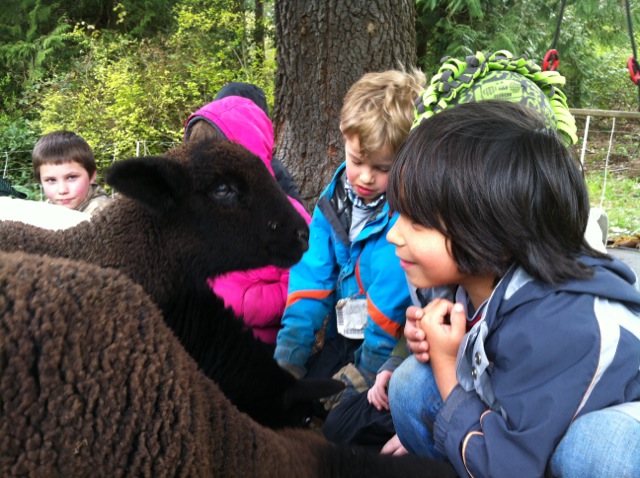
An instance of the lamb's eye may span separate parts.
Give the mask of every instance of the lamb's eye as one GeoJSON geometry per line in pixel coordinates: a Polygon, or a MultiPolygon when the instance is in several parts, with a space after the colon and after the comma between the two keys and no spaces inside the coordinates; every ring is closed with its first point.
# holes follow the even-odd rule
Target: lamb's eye
{"type": "Polygon", "coordinates": [[[212,188],[209,194],[214,199],[234,199],[237,195],[237,191],[233,187],[226,183],[220,183],[212,188]]]}

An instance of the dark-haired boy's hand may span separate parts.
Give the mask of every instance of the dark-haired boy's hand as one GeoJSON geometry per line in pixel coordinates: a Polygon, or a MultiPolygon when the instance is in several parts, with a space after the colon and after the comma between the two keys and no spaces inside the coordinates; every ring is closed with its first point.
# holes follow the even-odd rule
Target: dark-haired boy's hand
{"type": "Polygon", "coordinates": [[[448,300],[440,298],[431,302],[423,309],[424,313],[418,325],[424,332],[429,342],[431,363],[435,378],[443,400],[445,400],[457,383],[456,370],[457,353],[461,342],[466,332],[466,313],[463,305],[459,303],[454,304],[448,300]]]}
{"type": "Polygon", "coordinates": [[[415,306],[410,306],[406,312],[406,320],[404,332],[407,341],[407,345],[418,361],[425,363],[429,361],[429,344],[427,341],[425,332],[418,326],[418,321],[420,321],[424,315],[424,311],[422,308],[415,306]]]}

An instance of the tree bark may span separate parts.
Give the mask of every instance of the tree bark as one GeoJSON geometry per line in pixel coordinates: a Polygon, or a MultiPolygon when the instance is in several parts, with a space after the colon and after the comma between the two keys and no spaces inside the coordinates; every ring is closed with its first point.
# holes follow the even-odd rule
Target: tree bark
{"type": "Polygon", "coordinates": [[[264,24],[265,20],[264,15],[264,5],[263,0],[255,0],[254,11],[255,23],[253,33],[253,39],[256,49],[256,62],[261,69],[264,65],[265,53],[265,28],[264,24]]]}
{"type": "Polygon", "coordinates": [[[336,169],[344,160],[343,140],[339,128],[339,118],[343,98],[350,86],[367,72],[382,71],[399,67],[412,68],[416,64],[415,0],[275,0],[277,64],[275,87],[274,121],[276,142],[276,154],[288,167],[298,184],[308,209],[312,209],[321,191],[329,182],[336,169]]]}

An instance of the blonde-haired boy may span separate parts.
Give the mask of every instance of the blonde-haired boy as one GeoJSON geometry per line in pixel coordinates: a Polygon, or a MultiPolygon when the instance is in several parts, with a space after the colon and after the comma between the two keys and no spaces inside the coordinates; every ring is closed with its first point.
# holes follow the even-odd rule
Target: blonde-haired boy
{"type": "Polygon", "coordinates": [[[348,91],[344,98],[340,121],[340,129],[344,135],[357,135],[361,143],[361,150],[364,155],[387,148],[395,152],[404,141],[408,134],[415,117],[414,110],[414,102],[425,87],[425,76],[419,69],[408,73],[398,70],[389,70],[381,73],[369,73],[360,78],[348,91]]]}
{"type": "Polygon", "coordinates": [[[340,124],[345,143],[345,161],[337,170],[331,182],[319,197],[310,226],[310,246],[300,262],[291,268],[287,303],[277,341],[275,357],[280,365],[298,377],[336,377],[345,382],[346,388],[341,401],[367,390],[374,383],[377,372],[387,359],[402,333],[406,309],[411,303],[405,274],[386,235],[395,222],[386,200],[387,176],[396,151],[407,136],[414,118],[414,101],[423,90],[426,82],[423,72],[391,70],[383,72],[366,74],[351,87],[344,98],[340,124]],[[312,355],[316,333],[322,328],[327,316],[323,347],[312,355]]]}

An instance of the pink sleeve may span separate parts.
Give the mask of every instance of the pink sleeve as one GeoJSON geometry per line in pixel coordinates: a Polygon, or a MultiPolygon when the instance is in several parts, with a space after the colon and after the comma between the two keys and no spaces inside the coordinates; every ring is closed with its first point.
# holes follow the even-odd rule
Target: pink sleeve
{"type": "Polygon", "coordinates": [[[288,270],[270,266],[263,268],[239,272],[232,272],[209,280],[209,284],[216,295],[223,299],[226,306],[232,308],[236,315],[243,318],[245,324],[251,327],[264,327],[278,325],[280,321],[286,303],[289,274],[288,270]]]}

